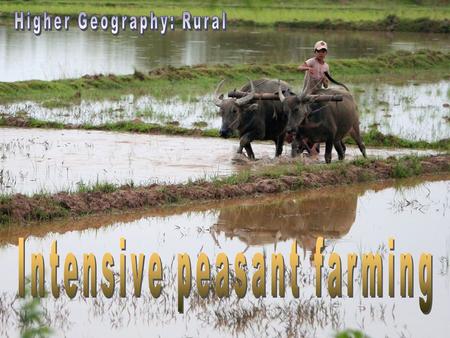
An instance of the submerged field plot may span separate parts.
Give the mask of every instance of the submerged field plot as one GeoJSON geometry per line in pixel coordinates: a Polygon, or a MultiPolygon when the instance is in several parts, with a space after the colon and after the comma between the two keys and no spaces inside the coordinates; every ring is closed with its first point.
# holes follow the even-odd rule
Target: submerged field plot
{"type": "MultiPolygon", "coordinates": [[[[240,172],[253,164],[244,158],[234,158],[239,140],[225,140],[217,138],[184,137],[157,135],[139,135],[124,133],[93,131],[2,128],[0,136],[0,179],[2,193],[24,193],[30,195],[34,193],[52,193],[60,191],[75,191],[98,184],[107,183],[115,185],[146,185],[154,183],[183,183],[200,179],[208,180],[240,172]]],[[[255,144],[254,150],[260,160],[252,165],[256,167],[266,164],[283,163],[283,159],[290,161],[290,145],[285,145],[285,151],[282,160],[274,160],[275,148],[273,142],[255,144]]],[[[368,155],[383,158],[390,156],[419,155],[431,155],[439,152],[431,150],[396,149],[368,149],[368,155]]],[[[347,159],[353,159],[360,155],[356,148],[348,147],[347,159]]],[[[323,162],[323,154],[313,161],[323,162]]]]}

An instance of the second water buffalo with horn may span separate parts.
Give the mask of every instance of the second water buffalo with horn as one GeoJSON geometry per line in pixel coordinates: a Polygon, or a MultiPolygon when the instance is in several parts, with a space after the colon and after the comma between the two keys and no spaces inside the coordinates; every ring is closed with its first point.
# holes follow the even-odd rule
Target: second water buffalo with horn
{"type": "MultiPolygon", "coordinates": [[[[273,140],[276,145],[276,156],[279,156],[282,152],[288,116],[283,110],[282,103],[278,100],[262,100],[252,103],[255,93],[277,93],[279,86],[279,80],[260,79],[260,80],[251,81],[239,90],[250,93],[242,98],[223,98],[223,95],[217,95],[225,80],[222,80],[217,87],[214,94],[214,103],[220,108],[220,112],[222,119],[222,125],[220,131],[220,136],[226,138],[232,135],[234,130],[238,131],[240,139],[240,144],[237,152],[240,153],[245,149],[249,158],[254,160],[255,156],[250,143],[254,140],[273,140]]],[[[281,82],[280,87],[282,91],[288,91],[289,86],[286,82],[281,82]]]]}
{"type": "Polygon", "coordinates": [[[348,133],[354,139],[364,157],[366,157],[365,147],[360,136],[359,123],[359,116],[356,104],[351,94],[347,92],[340,91],[335,89],[322,89],[314,93],[320,95],[342,95],[342,101],[336,102],[313,101],[308,103],[308,95],[304,94],[285,97],[280,89],[279,92],[280,101],[283,102],[283,109],[288,115],[288,123],[286,128],[287,132],[295,133],[298,140],[304,137],[313,142],[326,142],[325,157],[326,164],[331,162],[331,152],[334,145],[339,157],[339,160],[343,160],[345,156],[345,149],[342,140],[348,133]]]}

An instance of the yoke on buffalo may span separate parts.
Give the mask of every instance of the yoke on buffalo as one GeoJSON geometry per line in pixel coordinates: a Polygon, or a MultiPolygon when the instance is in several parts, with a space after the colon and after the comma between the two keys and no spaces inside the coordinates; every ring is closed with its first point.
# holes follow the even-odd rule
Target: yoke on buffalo
{"type": "MultiPolygon", "coordinates": [[[[343,96],[338,94],[334,95],[327,95],[321,94],[323,95],[306,95],[302,97],[301,102],[307,103],[310,102],[317,102],[338,101],[343,101],[343,96]]],[[[253,100],[279,100],[279,96],[278,93],[254,93],[253,100]]],[[[228,92],[228,97],[239,98],[245,97],[249,92],[235,90],[228,92]]]]}

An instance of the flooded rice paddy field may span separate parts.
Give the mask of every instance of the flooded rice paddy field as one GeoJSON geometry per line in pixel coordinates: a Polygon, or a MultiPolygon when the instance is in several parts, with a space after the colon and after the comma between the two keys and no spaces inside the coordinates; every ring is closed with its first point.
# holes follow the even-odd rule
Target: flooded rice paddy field
{"type": "Polygon", "coordinates": [[[242,27],[238,28],[229,26],[225,32],[203,31],[199,32],[175,31],[162,35],[158,33],[147,33],[142,36],[131,32],[122,32],[117,36],[100,30],[96,32],[89,31],[83,32],[73,26],[62,34],[58,32],[43,32],[38,38],[31,32],[15,31],[12,21],[0,23],[0,50],[3,57],[0,60],[0,81],[8,82],[33,79],[50,80],[65,78],[77,78],[87,74],[132,74],[135,69],[144,72],[167,65],[177,66],[186,65],[226,63],[230,64],[253,63],[300,63],[311,56],[313,43],[323,39],[324,33],[330,48],[329,59],[373,56],[384,53],[399,50],[437,49],[445,51],[450,50],[450,37],[444,34],[369,32],[347,32],[303,30],[295,29],[269,29],[242,27]]]}
{"type": "Polygon", "coordinates": [[[366,84],[356,90],[357,103],[360,110],[360,121],[364,130],[370,126],[376,125],[382,133],[396,135],[409,140],[423,140],[434,141],[450,137],[450,109],[448,105],[450,101],[450,81],[440,81],[436,83],[420,84],[411,82],[402,86],[397,86],[386,84],[366,84]]]}
{"type": "MultiPolygon", "coordinates": [[[[23,228],[18,227],[0,230],[0,265],[4,271],[12,271],[3,275],[0,306],[0,336],[17,336],[17,310],[20,306],[20,300],[13,301],[17,291],[17,231],[26,237],[26,274],[30,273],[29,254],[39,252],[48,257],[52,241],[58,240],[58,252],[62,260],[70,251],[81,261],[83,253],[94,253],[99,260],[108,251],[116,258],[121,253],[125,253],[128,261],[131,253],[158,253],[161,257],[164,269],[164,285],[161,297],[155,299],[150,296],[146,277],[143,282],[141,298],[132,297],[131,276],[127,280],[128,297],[119,299],[117,289],[113,299],[107,299],[100,293],[97,299],[82,298],[80,291],[72,301],[63,292],[58,300],[50,296],[42,302],[47,323],[60,336],[76,337],[107,334],[112,337],[125,336],[146,336],[150,327],[153,335],[222,336],[331,336],[335,330],[346,328],[357,328],[372,336],[426,337],[432,327],[434,337],[446,337],[448,332],[447,319],[450,315],[450,277],[449,273],[450,243],[449,211],[450,205],[450,181],[434,178],[425,182],[414,180],[397,182],[395,187],[385,183],[351,186],[277,195],[266,198],[220,202],[186,208],[149,211],[147,215],[112,216],[55,222],[23,228]],[[294,299],[287,281],[285,299],[271,297],[270,278],[267,282],[267,298],[257,300],[250,289],[242,300],[238,301],[232,288],[231,297],[220,300],[214,295],[203,301],[196,293],[195,283],[190,296],[185,302],[185,314],[177,314],[176,254],[182,252],[190,254],[194,272],[197,254],[204,251],[213,263],[218,253],[225,252],[232,263],[237,252],[244,252],[248,262],[254,254],[264,252],[267,258],[273,253],[282,253],[287,263],[293,240],[298,240],[300,260],[299,276],[300,286],[300,299],[294,299]],[[324,279],[322,299],[315,296],[313,280],[316,275],[309,258],[319,235],[325,238],[325,262],[332,251],[343,257],[343,269],[346,270],[346,257],[348,253],[379,252],[387,263],[387,240],[392,237],[396,239],[395,255],[397,263],[401,253],[410,252],[414,260],[414,298],[401,298],[399,292],[399,271],[396,265],[395,286],[395,298],[388,298],[388,269],[383,269],[384,289],[382,298],[365,298],[361,296],[360,280],[360,260],[355,270],[354,298],[347,297],[345,284],[342,298],[330,299],[324,279]],[[433,254],[433,289],[431,314],[424,316],[419,307],[420,290],[417,271],[419,255],[424,252],[433,254]],[[119,240],[123,236],[127,241],[126,251],[119,251],[119,240]]],[[[325,277],[329,272],[326,262],[323,270],[325,277]]],[[[252,277],[254,269],[249,267],[248,278],[252,277]]],[[[50,282],[50,269],[46,278],[50,282]]],[[[268,259],[267,277],[270,272],[268,259]]],[[[100,270],[98,284],[102,277],[100,270]]]]}
{"type": "MultiPolygon", "coordinates": [[[[420,83],[412,82],[402,85],[397,85],[374,83],[358,84],[351,87],[358,104],[362,129],[366,130],[371,126],[377,126],[380,131],[386,134],[392,134],[406,139],[434,141],[450,137],[450,108],[443,105],[450,102],[450,82],[444,80],[434,83],[420,83]]],[[[61,108],[47,108],[45,103],[27,102],[22,102],[0,105],[0,112],[15,116],[27,116],[48,121],[55,121],[67,124],[89,124],[98,125],[110,122],[126,121],[138,119],[148,123],[166,123],[177,121],[181,126],[189,128],[201,127],[220,128],[221,118],[218,113],[218,109],[213,103],[212,93],[201,96],[193,96],[186,101],[176,97],[168,99],[156,99],[150,96],[136,97],[132,95],[125,96],[118,101],[83,101],[78,105],[61,108]]]]}
{"type": "MultiPolygon", "coordinates": [[[[210,179],[231,174],[251,165],[243,156],[235,157],[239,141],[235,139],[227,140],[216,138],[206,138],[153,135],[95,131],[1,128],[0,139],[0,193],[20,193],[31,194],[41,192],[76,191],[80,186],[106,182],[119,185],[130,184],[138,185],[156,183],[179,183],[197,179],[210,179]]],[[[254,142],[255,156],[260,159],[254,165],[268,164],[290,159],[290,145],[285,145],[283,157],[279,160],[274,160],[275,147],[273,142],[263,143],[254,142]]],[[[424,155],[437,153],[433,151],[402,149],[380,149],[367,150],[368,156],[383,157],[411,154],[424,155]]],[[[361,155],[356,147],[348,147],[347,158],[351,159],[361,155]]],[[[321,155],[312,161],[323,161],[323,147],[321,155]]],[[[336,161],[338,156],[334,152],[333,156],[336,161]]]]}

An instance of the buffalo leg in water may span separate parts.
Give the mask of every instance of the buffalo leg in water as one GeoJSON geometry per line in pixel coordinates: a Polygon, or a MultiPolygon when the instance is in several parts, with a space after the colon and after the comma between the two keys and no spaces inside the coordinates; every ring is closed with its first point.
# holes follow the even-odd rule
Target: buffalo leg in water
{"type": "Polygon", "coordinates": [[[245,146],[245,149],[247,153],[248,158],[251,159],[255,159],[255,156],[251,146],[251,144],[249,144],[245,146]]]}
{"type": "Polygon", "coordinates": [[[241,151],[242,154],[242,148],[245,148],[248,156],[251,159],[255,159],[255,155],[254,154],[251,146],[250,143],[255,139],[254,134],[254,133],[249,132],[251,133],[244,134],[240,139],[240,146],[239,148],[241,151]]]}
{"type": "Polygon", "coordinates": [[[358,146],[361,152],[365,158],[367,157],[366,154],[366,150],[365,146],[362,141],[359,131],[359,126],[355,126],[350,132],[350,136],[354,139],[358,146]]]}
{"type": "Polygon", "coordinates": [[[275,156],[277,157],[281,155],[283,150],[283,145],[285,137],[285,134],[281,134],[277,139],[275,142],[276,148],[276,152],[275,156]]]}
{"type": "Polygon", "coordinates": [[[339,160],[343,160],[345,156],[344,150],[342,148],[342,144],[341,140],[337,140],[334,142],[334,146],[338,154],[338,156],[339,160]]]}
{"type": "Polygon", "coordinates": [[[332,153],[333,143],[332,139],[328,139],[326,142],[325,157],[326,164],[327,163],[331,163],[332,153]]]}

